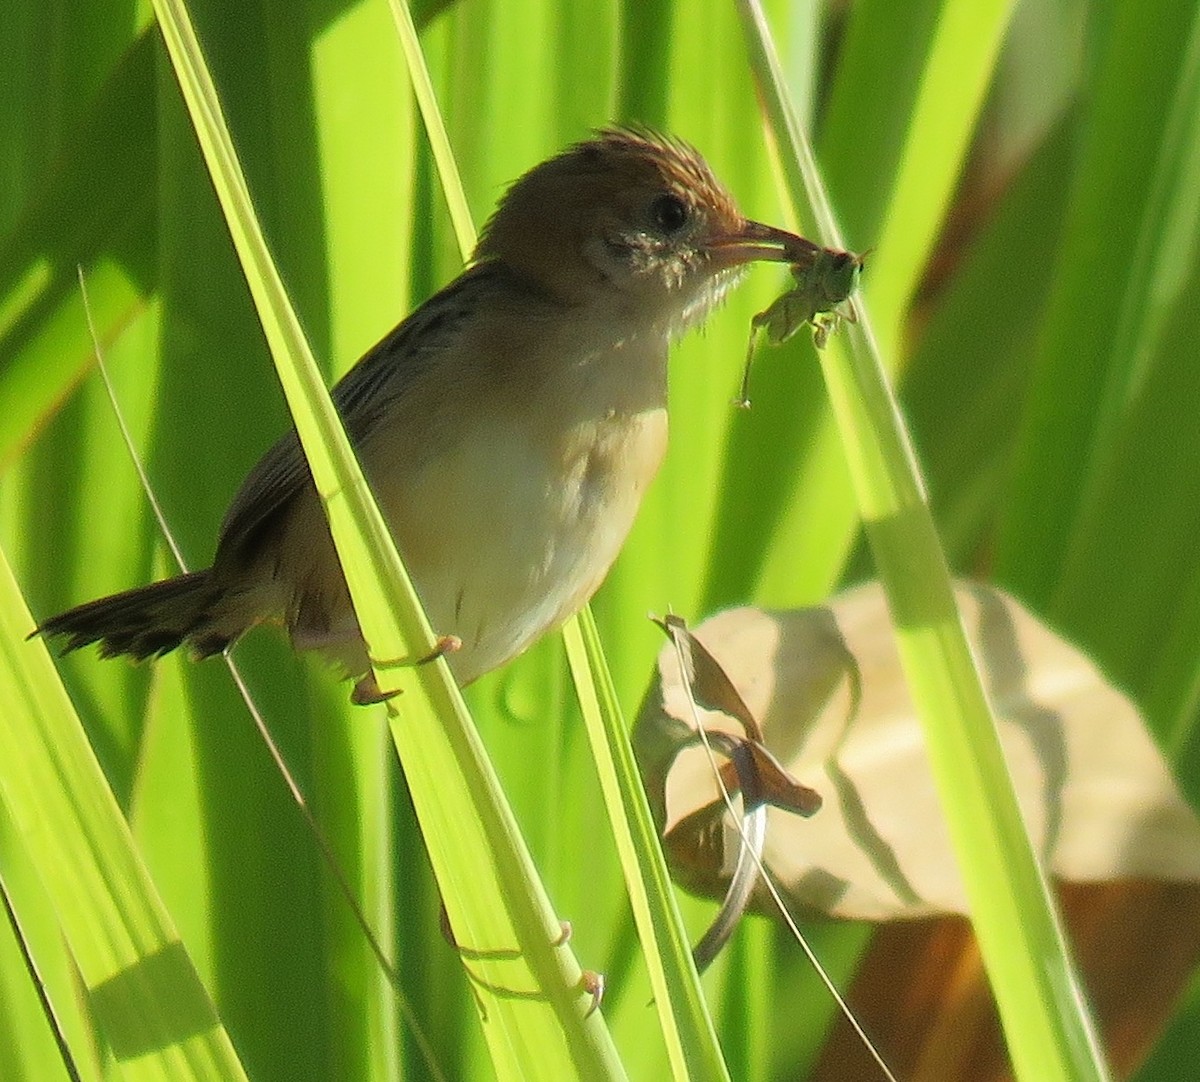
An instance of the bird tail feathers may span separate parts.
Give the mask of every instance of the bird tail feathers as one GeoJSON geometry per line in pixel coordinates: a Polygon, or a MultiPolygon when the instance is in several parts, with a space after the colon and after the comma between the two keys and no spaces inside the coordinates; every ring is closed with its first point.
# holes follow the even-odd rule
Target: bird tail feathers
{"type": "Polygon", "coordinates": [[[85,603],[44,621],[31,635],[66,638],[65,653],[93,643],[99,643],[101,655],[107,657],[126,655],[140,660],[163,655],[186,643],[195,657],[205,657],[222,652],[244,628],[232,632],[220,626],[213,609],[221,594],[212,588],[210,570],[187,574],[85,603]]]}

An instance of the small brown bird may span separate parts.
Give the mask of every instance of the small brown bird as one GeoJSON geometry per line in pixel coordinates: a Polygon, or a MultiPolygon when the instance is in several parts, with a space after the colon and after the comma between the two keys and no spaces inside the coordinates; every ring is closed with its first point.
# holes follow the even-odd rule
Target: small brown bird
{"type": "MultiPolygon", "coordinates": [[[[335,402],[435,630],[462,640],[448,661],[463,685],[514,657],[581,607],[598,588],[621,547],[666,448],[667,345],[706,315],[751,261],[795,262],[808,243],[787,232],[747,220],[696,150],[648,131],[608,129],[532,169],[512,186],[488,223],[468,268],[369,351],[332,391],[335,402]]],[[[103,656],[156,657],[187,643],[196,658],[220,653],[257,622],[282,620],[297,650],[323,650],[357,680],[354,701],[371,702],[379,695],[320,502],[294,430],[273,446],[248,475],[221,525],[213,567],[84,604],[45,621],[35,633],[66,637],[66,651],[98,641],[103,656]]]]}

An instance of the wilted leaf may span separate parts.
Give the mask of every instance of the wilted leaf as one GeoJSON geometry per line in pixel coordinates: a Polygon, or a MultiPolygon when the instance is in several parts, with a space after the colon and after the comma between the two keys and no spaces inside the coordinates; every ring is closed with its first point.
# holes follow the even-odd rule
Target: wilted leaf
{"type": "MultiPolygon", "coordinates": [[[[764,744],[761,728],[725,672],[703,645],[692,635],[681,616],[669,615],[661,620],[653,618],[674,644],[677,670],[697,707],[711,713],[723,714],[741,724],[745,739],[721,730],[710,733],[710,744],[729,759],[718,767],[724,787],[730,794],[742,788],[748,809],[765,803],[802,816],[813,815],[821,805],[819,793],[797,783],[764,744]]],[[[710,808],[718,809],[723,801],[720,791],[710,808]]],[[[688,718],[693,715],[688,701],[688,718]]],[[[689,821],[701,810],[688,815],[689,821]]]]}
{"type": "Polygon", "coordinates": [[[763,738],[757,722],[725,672],[703,645],[691,633],[682,618],[672,613],[662,619],[652,618],[675,645],[684,667],[680,677],[689,684],[697,704],[706,710],[723,713],[741,722],[747,737],[758,742],[763,738]]]}
{"type": "MultiPolygon", "coordinates": [[[[811,821],[770,811],[765,860],[791,905],[831,916],[883,920],[968,910],[924,752],[922,729],[911,709],[881,589],[874,583],[845,593],[825,607],[783,613],[744,608],[722,612],[693,632],[726,672],[749,711],[759,720],[768,747],[793,776],[822,794],[826,805],[811,821]],[[861,705],[853,708],[861,673],[861,705]]],[[[999,720],[1002,743],[1036,849],[1055,878],[1074,882],[1143,879],[1200,880],[1200,823],[1184,802],[1133,704],[1105,680],[1092,663],[997,589],[965,584],[956,593],[999,720]]],[[[702,749],[681,746],[692,730],[673,647],[659,655],[659,680],[642,710],[635,737],[653,803],[667,833],[714,797],[715,787],[702,749]]],[[[698,869],[693,845],[681,877],[692,889],[716,895],[723,891],[722,859],[731,859],[737,840],[726,831],[724,846],[710,843],[711,864],[698,869]]],[[[702,710],[704,726],[736,732],[736,726],[722,713],[702,710]]]]}
{"type": "MultiPolygon", "coordinates": [[[[738,698],[761,725],[766,743],[787,771],[822,794],[825,806],[810,820],[770,809],[764,859],[793,911],[899,923],[880,928],[849,993],[849,1003],[893,1069],[911,1082],[997,1082],[1012,1077],[991,994],[966,914],[966,902],[939,810],[919,722],[912,713],[881,587],[871,584],[847,592],[823,607],[781,613],[745,608],[722,612],[694,629],[694,637],[733,684],[738,698]]],[[[1200,824],[1182,797],[1133,703],[1108,683],[1092,663],[996,588],[960,584],[955,593],[998,718],[1003,746],[1035,846],[1056,883],[1072,945],[1114,1070],[1125,1077],[1138,1065],[1163,1025],[1200,952],[1200,824]]],[[[637,721],[635,745],[677,880],[700,893],[721,896],[737,853],[737,834],[701,812],[716,790],[703,752],[695,747],[675,649],[669,646],[659,656],[658,674],[637,721]]],[[[877,1077],[859,1037],[842,1019],[836,1023],[813,1077],[816,1081],[877,1077]]],[[[737,727],[721,712],[701,710],[704,727],[737,727]]]]}

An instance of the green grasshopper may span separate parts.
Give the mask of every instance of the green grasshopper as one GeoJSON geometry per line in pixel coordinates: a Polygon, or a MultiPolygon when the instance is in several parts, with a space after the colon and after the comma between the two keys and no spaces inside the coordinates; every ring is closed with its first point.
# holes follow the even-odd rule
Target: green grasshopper
{"type": "Polygon", "coordinates": [[[756,336],[760,328],[765,328],[768,342],[776,346],[792,336],[806,323],[812,326],[814,345],[824,349],[829,337],[843,322],[857,322],[857,315],[849,295],[856,289],[865,257],[856,253],[827,248],[805,241],[806,248],[798,249],[790,268],[795,283],[794,287],[781,295],[767,309],[753,316],[745,370],[738,404],[747,408],[750,368],[756,336]]]}

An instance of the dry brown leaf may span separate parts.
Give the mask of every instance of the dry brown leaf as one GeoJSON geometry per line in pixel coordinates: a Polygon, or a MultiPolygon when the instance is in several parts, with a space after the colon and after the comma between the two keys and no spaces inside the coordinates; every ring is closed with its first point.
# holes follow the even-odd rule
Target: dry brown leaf
{"type": "MultiPolygon", "coordinates": [[[[764,730],[766,744],[792,775],[821,794],[826,805],[810,820],[771,809],[765,859],[792,906],[833,916],[883,920],[966,911],[966,903],[898,658],[881,587],[871,584],[846,592],[824,607],[780,613],[747,608],[724,611],[693,630],[764,730]]],[[[1000,735],[1035,847],[1056,879],[1079,882],[1133,879],[1200,880],[1200,824],[1180,794],[1133,704],[1105,680],[1093,664],[1003,593],[989,586],[961,585],[955,592],[1000,725],[1000,735]]],[[[659,680],[643,706],[634,737],[655,812],[668,832],[717,797],[703,748],[681,746],[693,733],[674,648],[669,645],[659,656],[659,680]]],[[[719,896],[737,839],[727,830],[723,838],[692,839],[681,877],[691,889],[719,896]]],[[[701,711],[704,725],[740,735],[739,726],[719,711],[701,711]]]]}
{"type": "MultiPolygon", "coordinates": [[[[987,982],[965,914],[966,904],[896,651],[881,588],[872,584],[849,591],[824,607],[786,612],[739,609],[718,614],[692,631],[734,685],[739,702],[760,722],[766,744],[792,776],[821,793],[825,806],[810,820],[770,809],[765,859],[792,910],[885,922],[860,968],[848,999],[893,1070],[911,1082],[1000,1082],[1011,1075],[987,982]]],[[[1071,942],[1116,1076],[1128,1078],[1158,1034],[1200,954],[1200,823],[1184,801],[1136,709],[1086,658],[1002,592],[982,585],[959,585],[955,593],[999,723],[1001,739],[1034,844],[1056,884],[1071,942]]],[[[686,887],[715,897],[724,891],[738,839],[708,808],[717,792],[702,750],[696,748],[674,648],[666,648],[633,737],[655,814],[666,830],[673,872],[686,887]]],[[[858,1036],[839,1018],[812,1079],[878,1078],[858,1036]]],[[[739,728],[719,711],[701,711],[705,728],[739,728]]]]}

